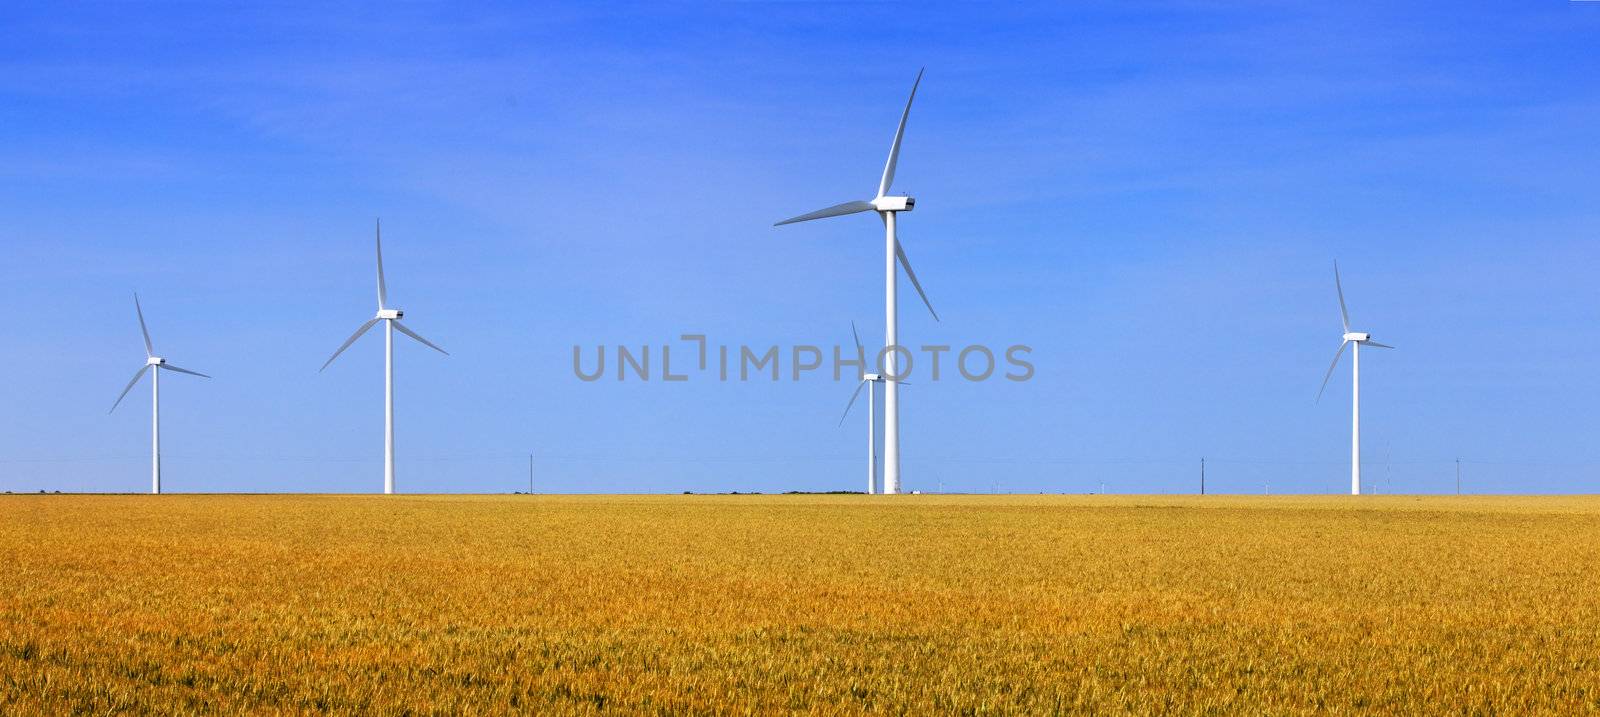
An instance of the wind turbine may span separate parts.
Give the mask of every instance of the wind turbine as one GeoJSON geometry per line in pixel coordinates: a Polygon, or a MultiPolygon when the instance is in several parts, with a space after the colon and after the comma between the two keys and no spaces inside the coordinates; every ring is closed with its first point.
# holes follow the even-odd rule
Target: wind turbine
{"type": "Polygon", "coordinates": [[[1359,348],[1364,345],[1373,347],[1391,349],[1395,347],[1372,341],[1370,333],[1351,331],[1348,313],[1342,289],[1337,262],[1335,262],[1334,269],[1344,331],[1341,344],[1326,374],[1318,395],[1319,401],[1338,362],[1347,346],[1351,346],[1353,379],[1352,390],[1352,431],[1351,446],[1352,456],[1351,495],[1360,495],[1360,422],[1359,417],[1360,399],[1359,376],[1359,348]]]}
{"type": "Polygon", "coordinates": [[[175,366],[162,357],[156,356],[137,295],[135,294],[136,313],[138,317],[147,353],[147,359],[144,365],[137,371],[116,400],[108,413],[114,412],[115,409],[148,370],[152,379],[152,457],[151,462],[152,485],[151,494],[161,494],[160,430],[159,415],[159,374],[161,369],[210,379],[208,375],[175,366]]]}
{"type": "MultiPolygon", "coordinates": [[[[876,405],[875,384],[886,381],[882,375],[874,373],[865,373],[856,388],[840,419],[839,425],[842,426],[863,388],[867,387],[869,395],[868,418],[868,431],[869,445],[868,456],[869,462],[867,495],[879,493],[878,483],[876,422],[875,409],[876,405]]],[[[852,333],[859,356],[864,357],[864,347],[861,342],[855,326],[852,321],[852,333]]]]}
{"type": "Polygon", "coordinates": [[[385,326],[385,468],[384,494],[395,493],[394,409],[394,331],[398,331],[428,347],[447,355],[446,351],[414,332],[399,321],[405,314],[401,309],[388,307],[381,249],[381,220],[377,225],[376,241],[377,291],[378,308],[375,317],[365,322],[344,342],[322,366],[318,373],[324,370],[344,351],[379,321],[383,321],[385,326]]]}
{"type": "Polygon", "coordinates": [[[878,212],[885,229],[886,252],[885,291],[886,302],[885,351],[879,355],[885,381],[884,494],[900,493],[899,408],[897,379],[900,375],[898,370],[897,311],[896,297],[897,271],[896,262],[903,266],[909,279],[936,321],[938,317],[921,286],[897,237],[897,213],[914,209],[915,199],[909,196],[890,196],[889,192],[894,176],[906,123],[922,73],[920,69],[898,125],[876,195],[873,200],[847,202],[777,222],[775,226],[870,211],[878,212]]]}

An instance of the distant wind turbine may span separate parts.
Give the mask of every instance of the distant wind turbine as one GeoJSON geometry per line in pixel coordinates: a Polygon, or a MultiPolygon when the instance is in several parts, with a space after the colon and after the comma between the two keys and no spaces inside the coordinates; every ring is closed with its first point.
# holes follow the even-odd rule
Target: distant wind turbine
{"type": "Polygon", "coordinates": [[[897,128],[875,198],[869,201],[847,202],[777,222],[774,226],[876,210],[885,226],[886,242],[886,325],[884,365],[885,381],[884,494],[900,493],[899,410],[897,378],[897,306],[896,302],[897,260],[904,268],[912,284],[936,321],[938,317],[921,286],[897,237],[897,213],[914,209],[914,197],[889,195],[896,168],[902,140],[912,103],[922,75],[920,69],[897,128]]]}
{"type": "Polygon", "coordinates": [[[1359,495],[1361,487],[1360,478],[1360,417],[1359,348],[1364,345],[1379,348],[1393,348],[1395,347],[1373,341],[1369,332],[1351,332],[1348,313],[1342,289],[1337,262],[1335,262],[1334,269],[1344,331],[1341,344],[1326,374],[1318,395],[1319,401],[1338,362],[1347,346],[1352,346],[1352,374],[1353,378],[1352,391],[1352,429],[1351,446],[1352,456],[1351,495],[1359,495]]]}
{"type": "MultiPolygon", "coordinates": [[[[858,398],[863,386],[867,388],[869,393],[868,416],[868,458],[869,462],[867,495],[876,494],[878,490],[878,465],[875,408],[876,404],[874,384],[886,381],[882,375],[874,373],[866,373],[858,384],[839,422],[841,426],[858,398]]],[[[852,322],[852,333],[859,356],[865,357],[864,348],[859,338],[854,322],[852,322]]]]}
{"type": "Polygon", "coordinates": [[[146,363],[138,370],[118,397],[108,413],[113,412],[123,399],[148,370],[152,378],[152,460],[151,465],[152,485],[151,494],[161,494],[160,428],[159,417],[159,372],[165,370],[207,378],[211,376],[169,364],[166,359],[155,355],[151,338],[147,328],[137,294],[135,294],[136,313],[138,317],[147,355],[146,363]]]}
{"type": "Polygon", "coordinates": [[[395,493],[394,405],[394,331],[399,331],[428,347],[447,355],[446,351],[414,332],[399,321],[404,315],[403,310],[388,307],[381,249],[381,221],[377,224],[376,245],[377,285],[377,312],[375,317],[365,322],[343,343],[323,365],[319,371],[325,370],[337,357],[379,321],[383,321],[385,325],[385,454],[384,494],[395,493]]]}
{"type": "Polygon", "coordinates": [[[1392,450],[1392,441],[1386,441],[1385,464],[1385,490],[1389,490],[1391,495],[1393,493],[1392,486],[1392,470],[1391,466],[1392,450]]]}

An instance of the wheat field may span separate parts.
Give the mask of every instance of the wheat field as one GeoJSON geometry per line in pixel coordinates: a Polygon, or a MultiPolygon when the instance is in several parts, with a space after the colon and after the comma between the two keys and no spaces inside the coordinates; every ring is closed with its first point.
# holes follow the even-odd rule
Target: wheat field
{"type": "Polygon", "coordinates": [[[7,715],[114,714],[584,714],[785,713],[1003,714],[1600,713],[1600,498],[909,496],[7,496],[0,499],[0,712],[7,715]]]}

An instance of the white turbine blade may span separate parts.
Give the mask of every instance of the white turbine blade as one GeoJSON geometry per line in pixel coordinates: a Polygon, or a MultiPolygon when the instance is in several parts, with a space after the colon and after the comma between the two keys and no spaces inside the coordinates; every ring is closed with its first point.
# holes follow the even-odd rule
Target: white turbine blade
{"type": "Polygon", "coordinates": [[[181,373],[188,374],[205,378],[212,378],[211,376],[194,371],[178,367],[169,363],[160,364],[161,369],[171,370],[181,373]]]}
{"type": "Polygon", "coordinates": [[[136,292],[134,295],[136,306],[136,311],[139,321],[143,338],[147,351],[147,358],[153,356],[153,346],[142,312],[142,308],[140,305],[136,292]]]}
{"type": "Polygon", "coordinates": [[[910,280],[917,292],[936,321],[940,320],[938,314],[933,308],[910,264],[906,254],[897,238],[895,247],[897,257],[900,263],[905,270],[910,280]]]}
{"type": "Polygon", "coordinates": [[[1342,285],[1339,274],[1337,262],[1334,264],[1336,279],[1336,287],[1340,304],[1344,333],[1350,333],[1350,326],[1347,308],[1342,291],[1342,285]]]}
{"type": "Polygon", "coordinates": [[[773,226],[778,226],[817,219],[845,215],[873,210],[875,205],[866,201],[853,201],[839,204],[778,222],[773,226]]]}
{"type": "Polygon", "coordinates": [[[868,381],[863,379],[858,385],[840,419],[839,424],[841,426],[858,398],[863,388],[867,385],[868,381]]]}
{"type": "Polygon", "coordinates": [[[399,321],[394,319],[393,324],[395,329],[429,347],[445,355],[449,355],[447,351],[434,344],[408,328],[399,321]]]}
{"type": "Polygon", "coordinates": [[[1342,355],[1349,341],[1342,342],[1327,372],[1317,395],[1317,403],[1320,399],[1324,392],[1327,384],[1342,355]]]}
{"type": "Polygon", "coordinates": [[[1359,342],[1363,345],[1380,348],[1393,349],[1393,346],[1384,344],[1369,340],[1361,342],[1359,342]]]}
{"type": "Polygon", "coordinates": [[[375,243],[376,241],[376,253],[378,304],[380,310],[386,308],[386,284],[384,275],[381,248],[381,219],[377,221],[375,243]]]}
{"type": "Polygon", "coordinates": [[[852,319],[851,325],[854,342],[858,352],[858,356],[864,359],[865,353],[864,347],[859,337],[856,327],[852,319]]]}
{"type": "Polygon", "coordinates": [[[323,371],[329,365],[344,351],[360,337],[380,320],[374,317],[361,325],[333,354],[323,365],[319,370],[319,372],[323,371]]]}
{"type": "Polygon", "coordinates": [[[150,367],[149,363],[138,370],[115,401],[108,413],[114,412],[115,409],[150,367]]]}
{"type": "Polygon", "coordinates": [[[910,94],[908,101],[898,125],[882,177],[877,195],[881,197],[887,194],[894,178],[903,135],[914,97],[924,70],[920,69],[910,94]]]}

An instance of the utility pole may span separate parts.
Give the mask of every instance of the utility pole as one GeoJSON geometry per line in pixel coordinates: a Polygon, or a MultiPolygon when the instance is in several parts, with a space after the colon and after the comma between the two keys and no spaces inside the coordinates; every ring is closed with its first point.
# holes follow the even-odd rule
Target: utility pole
{"type": "Polygon", "coordinates": [[[1200,495],[1206,495],[1205,470],[1205,460],[1203,456],[1200,460],[1200,495]]]}
{"type": "Polygon", "coordinates": [[[531,495],[534,491],[534,452],[530,451],[528,455],[528,493],[531,495]]]}
{"type": "Polygon", "coordinates": [[[1458,456],[1455,461],[1456,494],[1459,496],[1461,493],[1461,462],[1458,456]]]}

